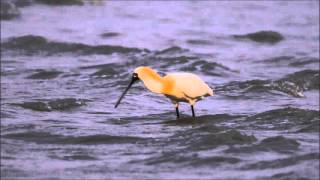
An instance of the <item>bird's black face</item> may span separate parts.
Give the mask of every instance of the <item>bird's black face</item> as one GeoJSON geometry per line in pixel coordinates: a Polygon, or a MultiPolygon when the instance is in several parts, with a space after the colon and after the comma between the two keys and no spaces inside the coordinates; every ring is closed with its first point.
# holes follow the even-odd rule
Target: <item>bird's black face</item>
{"type": "Polygon", "coordinates": [[[137,73],[133,73],[132,77],[132,81],[140,80],[139,79],[138,74],[137,73]]]}
{"type": "Polygon", "coordinates": [[[123,98],[132,85],[132,84],[138,80],[139,80],[138,74],[137,73],[133,73],[131,80],[131,81],[128,86],[122,94],[115,105],[115,108],[117,108],[117,107],[120,103],[123,98]]]}

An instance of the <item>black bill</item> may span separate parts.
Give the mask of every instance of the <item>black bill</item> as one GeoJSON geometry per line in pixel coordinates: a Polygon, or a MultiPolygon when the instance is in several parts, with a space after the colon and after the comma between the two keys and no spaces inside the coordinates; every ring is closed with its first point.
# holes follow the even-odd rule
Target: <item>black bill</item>
{"type": "Polygon", "coordinates": [[[120,103],[123,98],[132,85],[132,84],[138,80],[139,80],[138,76],[135,72],[132,76],[131,82],[130,83],[123,93],[122,94],[116,103],[114,107],[114,108],[118,108],[117,107],[120,103]]]}

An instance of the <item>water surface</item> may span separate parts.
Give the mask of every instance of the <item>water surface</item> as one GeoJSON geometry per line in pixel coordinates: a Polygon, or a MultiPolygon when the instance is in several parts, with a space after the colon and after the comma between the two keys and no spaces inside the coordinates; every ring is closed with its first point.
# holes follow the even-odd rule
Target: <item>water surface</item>
{"type": "Polygon", "coordinates": [[[82,5],[66,6],[34,3],[18,8],[20,15],[9,20],[1,20],[1,178],[6,179],[18,178],[39,179],[81,179],[85,178],[100,179],[248,179],[319,179],[319,2],[314,1],[294,2],[150,2],[139,1],[131,2],[102,1],[95,3],[87,1],[82,5]],[[114,109],[115,102],[129,82],[133,69],[140,65],[150,66],[162,74],[180,71],[198,74],[214,89],[215,95],[197,103],[195,109],[197,118],[192,120],[190,107],[186,104],[181,105],[182,118],[177,121],[174,106],[163,96],[150,93],[141,83],[135,84],[118,108],[114,109]]]}

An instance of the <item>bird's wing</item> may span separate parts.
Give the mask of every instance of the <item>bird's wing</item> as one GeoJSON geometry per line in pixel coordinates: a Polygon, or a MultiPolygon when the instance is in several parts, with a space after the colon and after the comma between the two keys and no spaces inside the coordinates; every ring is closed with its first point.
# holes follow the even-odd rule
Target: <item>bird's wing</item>
{"type": "Polygon", "coordinates": [[[202,96],[211,95],[212,93],[212,89],[201,79],[196,75],[189,73],[175,73],[168,75],[171,76],[175,79],[175,87],[184,94],[188,97],[194,99],[198,98],[202,96]]]}

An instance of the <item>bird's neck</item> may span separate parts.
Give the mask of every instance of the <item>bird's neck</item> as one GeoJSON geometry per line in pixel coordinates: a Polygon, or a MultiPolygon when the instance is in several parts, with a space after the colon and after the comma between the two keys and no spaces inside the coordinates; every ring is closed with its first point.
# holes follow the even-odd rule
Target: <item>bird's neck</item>
{"type": "Polygon", "coordinates": [[[163,81],[163,77],[162,77],[158,74],[155,72],[153,73],[146,74],[139,78],[143,81],[143,82],[146,87],[151,91],[155,93],[163,93],[162,91],[164,82],[163,81]]]}

